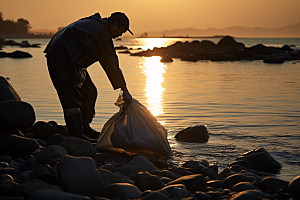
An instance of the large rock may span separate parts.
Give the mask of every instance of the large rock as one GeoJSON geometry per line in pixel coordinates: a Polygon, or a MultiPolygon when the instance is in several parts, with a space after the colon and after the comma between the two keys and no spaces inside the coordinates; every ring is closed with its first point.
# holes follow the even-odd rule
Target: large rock
{"type": "Polygon", "coordinates": [[[153,199],[158,200],[169,200],[169,198],[165,195],[160,192],[156,191],[152,191],[150,192],[146,195],[144,197],[143,196],[141,200],[155,200],[153,199]]]}
{"type": "Polygon", "coordinates": [[[288,186],[289,182],[272,177],[266,177],[260,181],[260,188],[264,191],[269,191],[267,190],[274,191],[279,191],[280,189],[286,192],[288,191],[288,186]]]}
{"type": "Polygon", "coordinates": [[[118,198],[121,200],[130,199],[136,199],[141,197],[142,193],[139,189],[139,188],[134,185],[126,183],[113,183],[106,188],[104,192],[104,196],[107,198],[113,199],[118,198]]]}
{"type": "Polygon", "coordinates": [[[298,176],[291,181],[288,186],[288,190],[292,197],[300,199],[300,175],[298,176]]]}
{"type": "Polygon", "coordinates": [[[11,53],[7,53],[8,55],[8,57],[15,58],[30,58],[33,56],[31,54],[26,52],[20,51],[16,50],[18,51],[15,51],[11,53]]]}
{"type": "Polygon", "coordinates": [[[249,48],[250,51],[257,54],[270,55],[272,54],[271,50],[269,48],[262,44],[259,44],[255,45],[249,48]]]}
{"type": "Polygon", "coordinates": [[[53,170],[49,165],[45,164],[40,164],[29,174],[31,178],[38,179],[47,183],[50,184],[54,185],[55,184],[59,184],[59,181],[56,176],[53,170]]]}
{"type": "Polygon", "coordinates": [[[203,125],[200,126],[196,125],[197,126],[187,128],[181,131],[175,135],[175,138],[178,140],[188,142],[195,142],[202,143],[207,142],[209,138],[209,134],[205,126],[203,125]]]}
{"type": "Polygon", "coordinates": [[[186,189],[186,186],[183,184],[171,184],[173,185],[168,185],[164,187],[159,190],[161,193],[161,191],[165,191],[169,193],[170,194],[174,188],[182,188],[186,189]]]}
{"type": "Polygon", "coordinates": [[[232,187],[236,184],[240,182],[247,182],[251,183],[256,180],[254,177],[242,175],[240,174],[235,174],[233,175],[232,175],[228,177],[224,180],[224,188],[232,189],[232,187]]]}
{"type": "Polygon", "coordinates": [[[127,176],[134,175],[140,171],[144,170],[147,171],[149,171],[160,170],[149,161],[144,157],[142,156],[137,156],[137,157],[133,159],[122,168],[120,172],[127,176]]]}
{"type": "Polygon", "coordinates": [[[69,138],[65,138],[61,143],[60,146],[64,147],[70,155],[75,156],[86,156],[91,157],[97,153],[97,151],[93,145],[89,142],[79,138],[75,137],[67,137],[69,138]]]}
{"type": "Polygon", "coordinates": [[[21,99],[20,97],[16,91],[13,87],[8,81],[7,79],[1,76],[0,77],[0,101],[4,101],[13,100],[21,101],[21,99]]]}
{"type": "Polygon", "coordinates": [[[138,172],[135,176],[134,181],[135,179],[135,184],[141,191],[150,190],[157,190],[161,188],[161,183],[160,179],[146,171],[141,171],[143,172],[138,172]]]}
{"type": "Polygon", "coordinates": [[[44,189],[40,190],[37,190],[30,194],[29,200],[42,200],[40,199],[47,200],[90,200],[92,199],[87,196],[86,196],[75,194],[64,192],[59,190],[49,189],[44,189]]]}
{"type": "Polygon", "coordinates": [[[257,190],[253,189],[255,190],[249,190],[243,191],[233,195],[232,196],[230,199],[231,200],[253,200],[265,198],[266,196],[261,190],[257,190]]]}
{"type": "Polygon", "coordinates": [[[284,63],[284,60],[280,57],[266,57],[268,58],[264,58],[263,62],[266,63],[276,64],[280,64],[284,63]]]}
{"type": "Polygon", "coordinates": [[[233,61],[237,59],[233,56],[229,54],[221,54],[219,55],[215,55],[210,58],[211,61],[233,61]]]}
{"type": "Polygon", "coordinates": [[[62,157],[57,167],[57,171],[60,182],[62,187],[64,191],[81,195],[97,195],[99,196],[104,188],[100,173],[96,168],[96,163],[91,158],[85,157],[80,157],[78,158],[67,155],[62,157]]]}
{"type": "Polygon", "coordinates": [[[47,147],[53,145],[59,145],[67,136],[62,135],[58,134],[55,134],[51,135],[49,139],[48,139],[44,145],[44,147],[47,147]]]}
{"type": "Polygon", "coordinates": [[[26,131],[29,133],[33,133],[35,138],[41,139],[45,141],[47,141],[52,135],[57,134],[63,135],[65,136],[69,136],[67,128],[63,126],[55,124],[57,123],[55,122],[50,122],[38,121],[31,127],[26,131]]]}
{"type": "Polygon", "coordinates": [[[231,36],[226,36],[222,38],[217,44],[217,46],[224,47],[231,47],[244,48],[245,46],[244,44],[236,42],[231,36]]]}
{"type": "Polygon", "coordinates": [[[245,153],[240,155],[231,165],[239,165],[249,169],[252,169],[264,172],[271,173],[278,173],[279,169],[281,169],[281,164],[277,161],[263,148],[259,148],[245,153]]]}
{"type": "Polygon", "coordinates": [[[259,189],[259,188],[255,186],[251,183],[247,182],[240,182],[236,184],[232,187],[232,191],[239,192],[247,190],[259,189]]]}
{"type": "Polygon", "coordinates": [[[54,158],[60,158],[65,155],[68,155],[68,153],[62,146],[56,145],[52,145],[50,146],[49,146],[38,153],[37,152],[36,159],[41,163],[48,163],[48,161],[54,158]]]}
{"type": "Polygon", "coordinates": [[[40,147],[37,141],[36,140],[20,136],[15,135],[11,135],[8,137],[9,151],[11,156],[16,157],[20,157],[31,154],[33,152],[40,147]]]}
{"type": "Polygon", "coordinates": [[[197,191],[202,190],[207,187],[207,185],[206,180],[204,176],[200,174],[195,174],[193,175],[189,175],[181,177],[173,181],[166,184],[167,185],[180,184],[184,184],[188,190],[193,191],[197,191]]]}
{"type": "Polygon", "coordinates": [[[24,190],[26,192],[29,194],[30,194],[37,190],[51,189],[52,190],[61,190],[58,187],[51,185],[38,179],[32,179],[28,181],[21,184],[20,185],[24,190]]]}

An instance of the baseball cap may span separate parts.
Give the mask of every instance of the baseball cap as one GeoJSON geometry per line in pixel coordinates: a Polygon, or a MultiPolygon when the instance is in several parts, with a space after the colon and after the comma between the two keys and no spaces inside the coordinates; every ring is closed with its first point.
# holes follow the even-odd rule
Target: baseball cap
{"type": "Polygon", "coordinates": [[[133,34],[129,29],[129,20],[128,18],[124,13],[120,12],[114,12],[116,13],[112,13],[110,17],[115,20],[122,24],[124,26],[125,26],[128,31],[133,35],[133,34]]]}

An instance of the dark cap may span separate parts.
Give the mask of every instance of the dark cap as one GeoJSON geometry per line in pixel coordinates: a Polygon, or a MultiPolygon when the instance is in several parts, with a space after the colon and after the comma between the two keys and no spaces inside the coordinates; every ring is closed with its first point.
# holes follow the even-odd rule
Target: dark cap
{"type": "Polygon", "coordinates": [[[129,20],[128,18],[124,13],[120,12],[114,12],[116,13],[112,13],[110,17],[110,18],[115,20],[116,21],[117,21],[124,26],[125,26],[126,29],[133,35],[133,34],[129,29],[129,20]]]}

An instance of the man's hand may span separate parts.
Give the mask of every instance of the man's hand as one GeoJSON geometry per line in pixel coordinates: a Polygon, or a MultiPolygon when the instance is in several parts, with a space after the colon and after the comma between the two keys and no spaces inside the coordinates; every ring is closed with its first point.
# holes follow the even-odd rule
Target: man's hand
{"type": "Polygon", "coordinates": [[[131,94],[127,91],[126,91],[124,92],[123,93],[123,97],[126,102],[131,103],[132,99],[132,98],[131,94]]]}

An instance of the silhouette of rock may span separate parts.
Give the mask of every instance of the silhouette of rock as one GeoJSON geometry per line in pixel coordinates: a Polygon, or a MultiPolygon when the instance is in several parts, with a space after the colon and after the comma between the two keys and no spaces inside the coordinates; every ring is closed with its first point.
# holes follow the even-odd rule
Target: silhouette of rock
{"type": "Polygon", "coordinates": [[[207,131],[206,127],[202,125],[200,126],[197,125],[197,126],[187,128],[181,131],[175,135],[175,137],[178,141],[179,140],[187,142],[194,142],[203,143],[208,141],[209,137],[208,131],[207,131]]]}
{"type": "Polygon", "coordinates": [[[262,61],[265,63],[267,63],[280,64],[284,63],[284,60],[282,58],[278,57],[269,57],[267,58],[266,58],[262,61]]]}
{"type": "Polygon", "coordinates": [[[243,48],[246,46],[242,43],[239,43],[234,40],[231,36],[226,36],[222,38],[217,44],[217,46],[224,47],[234,47],[243,48]]]}
{"type": "Polygon", "coordinates": [[[294,50],[289,46],[289,45],[285,45],[280,48],[282,50],[280,51],[289,52],[294,50]]]}
{"type": "Polygon", "coordinates": [[[288,188],[288,190],[292,197],[296,198],[300,198],[300,189],[299,191],[300,185],[300,175],[296,177],[289,183],[288,188]]]}
{"type": "Polygon", "coordinates": [[[28,58],[32,57],[32,55],[26,52],[20,51],[15,51],[11,53],[9,53],[9,57],[14,58],[28,58]]]}
{"type": "Polygon", "coordinates": [[[210,58],[211,61],[233,61],[237,59],[233,56],[228,54],[223,54],[225,55],[215,55],[210,58]]]}

